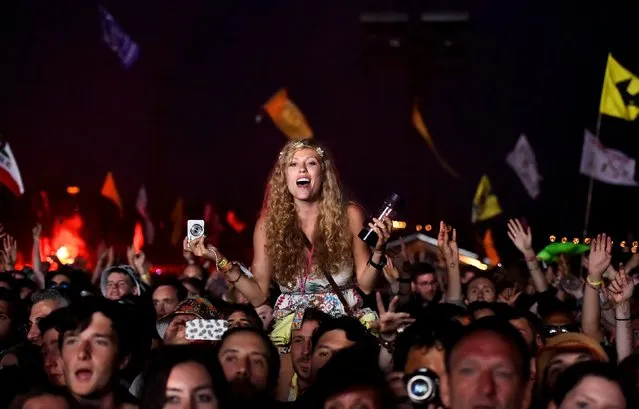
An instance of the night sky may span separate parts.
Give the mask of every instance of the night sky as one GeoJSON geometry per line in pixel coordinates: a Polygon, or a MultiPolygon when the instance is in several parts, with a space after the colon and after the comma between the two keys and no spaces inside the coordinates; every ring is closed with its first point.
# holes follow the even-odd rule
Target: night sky
{"type": "MultiPolygon", "coordinates": [[[[15,219],[15,206],[26,208],[28,199],[44,188],[54,197],[68,185],[78,185],[88,198],[96,195],[108,170],[113,172],[130,219],[134,217],[134,203],[139,185],[147,185],[153,219],[166,222],[177,197],[184,196],[192,219],[200,216],[203,201],[214,201],[222,210],[233,208],[248,222],[253,222],[261,203],[266,177],[285,139],[267,117],[258,125],[254,118],[270,95],[284,85],[307,118],[316,136],[332,150],[342,177],[351,195],[373,213],[387,194],[396,190],[408,203],[401,217],[411,225],[433,223],[444,217],[460,228],[465,246],[474,248],[474,230],[470,222],[471,202],[480,176],[486,172],[507,216],[525,216],[537,230],[537,247],[546,243],[549,234],[579,236],[582,231],[588,179],[578,173],[584,126],[594,131],[607,51],[612,51],[623,65],[639,74],[635,12],[626,6],[631,2],[521,1],[466,2],[302,1],[93,1],[65,0],[52,2],[4,0],[0,8],[0,131],[11,144],[28,191],[20,206],[5,193],[2,219],[15,219]],[[365,26],[358,21],[365,10],[428,11],[442,4],[470,13],[468,25],[438,27],[432,24],[365,26]],[[542,180],[540,198],[532,201],[504,158],[524,131],[536,153],[542,180]],[[141,48],[139,59],[128,72],[102,40],[97,6],[103,4],[141,48]],[[462,175],[456,180],[441,169],[421,137],[411,128],[410,111],[415,96],[420,100],[421,111],[442,156],[462,175]],[[400,41],[399,48],[387,44],[392,37],[400,41]]],[[[608,229],[618,241],[637,228],[638,189],[595,184],[592,230],[608,229]]],[[[639,158],[636,124],[605,117],[601,137],[603,143],[639,158]]]]}

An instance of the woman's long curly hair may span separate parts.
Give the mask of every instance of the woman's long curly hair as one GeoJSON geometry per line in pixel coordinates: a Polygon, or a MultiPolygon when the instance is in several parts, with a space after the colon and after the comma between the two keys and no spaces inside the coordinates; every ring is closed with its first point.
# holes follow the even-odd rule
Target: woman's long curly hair
{"type": "Polygon", "coordinates": [[[273,268],[275,280],[281,285],[290,286],[294,285],[297,277],[307,266],[307,257],[305,251],[306,238],[296,211],[292,195],[287,188],[286,171],[295,152],[301,149],[313,149],[318,153],[323,179],[319,202],[319,213],[315,236],[312,241],[315,247],[313,259],[313,276],[322,277],[324,271],[336,275],[346,264],[352,264],[352,238],[347,211],[347,204],[339,184],[336,169],[328,152],[317,144],[313,139],[288,142],[281,152],[270,176],[265,195],[262,211],[267,242],[266,251],[273,268]]]}

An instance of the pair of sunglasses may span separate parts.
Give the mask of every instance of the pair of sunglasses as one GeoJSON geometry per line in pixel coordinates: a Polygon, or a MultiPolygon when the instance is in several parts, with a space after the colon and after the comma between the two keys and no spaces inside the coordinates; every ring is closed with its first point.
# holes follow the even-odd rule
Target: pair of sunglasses
{"type": "Polygon", "coordinates": [[[547,339],[559,335],[563,333],[575,333],[580,332],[580,328],[578,324],[563,324],[559,325],[548,325],[544,326],[544,331],[547,339]]]}
{"type": "Polygon", "coordinates": [[[70,287],[70,283],[66,282],[61,282],[63,283],[58,284],[54,282],[50,282],[47,288],[50,289],[69,289],[70,287]]]}

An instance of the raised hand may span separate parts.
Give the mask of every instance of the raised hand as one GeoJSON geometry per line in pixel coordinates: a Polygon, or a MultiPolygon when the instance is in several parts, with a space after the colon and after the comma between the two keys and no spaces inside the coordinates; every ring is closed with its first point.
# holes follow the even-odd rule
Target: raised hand
{"type": "Polygon", "coordinates": [[[608,299],[616,305],[627,303],[631,300],[635,285],[632,279],[628,277],[624,265],[620,263],[619,272],[607,288],[608,299]]]}
{"type": "Polygon", "coordinates": [[[512,306],[516,302],[518,298],[522,293],[518,291],[514,288],[506,288],[499,294],[498,298],[498,302],[500,302],[508,304],[512,306]]]}
{"type": "Polygon", "coordinates": [[[215,247],[206,244],[206,236],[204,235],[202,236],[190,241],[186,237],[183,242],[183,247],[185,251],[190,251],[194,256],[201,257],[218,262],[218,253],[215,247]]]}
{"type": "Polygon", "coordinates": [[[459,251],[458,246],[456,240],[456,229],[452,229],[452,233],[449,239],[449,232],[448,228],[443,221],[440,221],[440,228],[438,236],[438,247],[445,259],[448,264],[454,263],[458,262],[459,258],[459,251]]]}
{"type": "Polygon", "coordinates": [[[508,235],[511,240],[520,252],[524,253],[530,253],[532,250],[532,236],[530,226],[525,230],[518,219],[512,219],[508,221],[508,235]]]}
{"type": "Polygon", "coordinates": [[[591,245],[591,249],[588,261],[588,273],[597,280],[601,279],[605,270],[610,266],[611,258],[612,242],[611,238],[606,236],[606,234],[602,234],[593,239],[591,245]]]}
{"type": "Polygon", "coordinates": [[[372,223],[369,223],[369,227],[374,230],[378,237],[378,238],[374,251],[384,251],[386,244],[392,233],[392,221],[389,217],[385,217],[381,220],[374,218],[372,219],[372,223]]]}
{"type": "Polygon", "coordinates": [[[129,265],[134,266],[135,252],[133,246],[127,246],[126,253],[127,257],[127,261],[129,265]]]}
{"type": "Polygon", "coordinates": [[[379,330],[382,335],[392,335],[400,328],[411,324],[416,320],[411,317],[409,313],[401,312],[396,312],[397,306],[399,299],[396,295],[389,303],[388,309],[385,308],[381,295],[378,291],[376,294],[376,298],[379,315],[379,330]]]}
{"type": "Polygon", "coordinates": [[[133,258],[133,265],[140,274],[144,274],[145,270],[146,257],[144,252],[140,251],[139,253],[134,255],[133,258]]]}
{"type": "Polygon", "coordinates": [[[36,224],[32,230],[33,239],[35,240],[39,240],[42,230],[42,225],[38,223],[39,224],[36,224]]]}
{"type": "Polygon", "coordinates": [[[3,254],[5,266],[7,270],[13,270],[15,266],[17,259],[17,241],[10,235],[6,235],[3,239],[3,254]]]}

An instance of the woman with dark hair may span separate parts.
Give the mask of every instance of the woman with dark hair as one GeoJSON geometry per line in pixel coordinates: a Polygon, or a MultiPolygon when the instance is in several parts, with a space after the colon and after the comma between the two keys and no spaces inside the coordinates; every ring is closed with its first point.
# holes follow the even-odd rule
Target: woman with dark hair
{"type": "Polygon", "coordinates": [[[610,364],[596,361],[588,361],[575,364],[564,371],[559,377],[551,394],[551,400],[547,409],[567,409],[578,408],[601,409],[627,409],[636,407],[631,386],[624,381],[619,370],[610,364]]]}
{"type": "Polygon", "coordinates": [[[198,409],[217,409],[227,407],[227,383],[221,367],[213,349],[205,345],[189,345],[165,347],[154,351],[144,375],[144,384],[140,408],[148,409],[165,409],[188,407],[198,409]]]}
{"type": "Polygon", "coordinates": [[[15,348],[23,344],[25,340],[27,316],[23,304],[16,291],[5,288],[0,288],[0,367],[8,365],[10,360],[12,365],[14,360],[9,357],[15,350],[15,348]]]}

